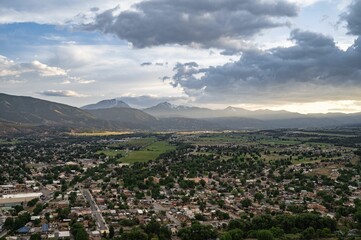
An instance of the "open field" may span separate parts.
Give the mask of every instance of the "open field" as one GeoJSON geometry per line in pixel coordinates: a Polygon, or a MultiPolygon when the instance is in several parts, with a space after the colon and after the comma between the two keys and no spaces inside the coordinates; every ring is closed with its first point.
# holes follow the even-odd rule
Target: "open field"
{"type": "Polygon", "coordinates": [[[69,135],[74,136],[107,136],[118,135],[122,135],[131,134],[135,132],[123,131],[125,132],[114,132],[106,131],[104,132],[85,132],[73,133],[69,133],[69,135]]]}
{"type": "Polygon", "coordinates": [[[13,145],[18,143],[18,141],[12,140],[9,141],[9,140],[4,139],[0,139],[0,145],[9,145],[7,144],[13,145]]]}
{"type": "Polygon", "coordinates": [[[145,138],[139,138],[129,139],[125,141],[121,142],[119,142],[109,145],[109,147],[145,147],[157,141],[158,140],[154,137],[149,137],[145,138]]]}
{"type": "Polygon", "coordinates": [[[163,141],[160,141],[152,143],[145,148],[141,150],[129,152],[125,157],[121,159],[121,162],[126,163],[145,162],[150,160],[154,160],[161,154],[175,149],[176,148],[168,143],[169,142],[163,141]]]}
{"type": "Polygon", "coordinates": [[[125,153],[125,151],[119,150],[100,150],[102,151],[97,151],[97,154],[101,154],[102,153],[106,155],[106,156],[113,157],[118,156],[116,155],[120,154],[124,155],[125,153]]]}

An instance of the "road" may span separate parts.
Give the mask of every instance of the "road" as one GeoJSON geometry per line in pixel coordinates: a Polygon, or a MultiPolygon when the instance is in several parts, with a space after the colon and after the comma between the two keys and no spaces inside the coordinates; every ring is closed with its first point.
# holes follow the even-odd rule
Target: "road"
{"type": "Polygon", "coordinates": [[[0,233],[0,238],[4,237],[11,231],[9,230],[4,230],[4,231],[0,233]]]}
{"type": "Polygon", "coordinates": [[[168,209],[164,207],[158,203],[157,202],[153,202],[153,204],[154,210],[159,211],[165,211],[166,213],[167,218],[174,222],[176,225],[180,226],[181,224],[181,222],[171,214],[169,212],[169,207],[168,209]]]}
{"type": "Polygon", "coordinates": [[[82,190],[83,195],[87,202],[89,202],[91,211],[92,211],[92,215],[97,224],[98,227],[101,233],[105,232],[108,233],[109,231],[109,229],[102,215],[100,210],[93,197],[87,188],[82,190]]]}

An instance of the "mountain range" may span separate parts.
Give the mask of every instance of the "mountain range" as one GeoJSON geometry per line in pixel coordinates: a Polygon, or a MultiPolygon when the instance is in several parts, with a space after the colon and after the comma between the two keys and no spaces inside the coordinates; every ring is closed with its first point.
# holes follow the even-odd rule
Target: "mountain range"
{"type": "Polygon", "coordinates": [[[284,111],[259,110],[253,111],[248,110],[241,108],[232,107],[230,106],[224,109],[220,109],[214,110],[206,108],[183,106],[184,105],[175,106],[167,102],[164,102],[149,108],[143,109],[143,111],[154,116],[161,118],[176,117],[197,118],[201,118],[203,119],[208,118],[231,117],[239,117],[254,118],[266,120],[275,119],[283,119],[296,118],[304,116],[302,114],[284,111]]]}
{"type": "Polygon", "coordinates": [[[171,130],[229,130],[252,129],[297,128],[312,128],[333,127],[347,125],[361,125],[361,113],[351,114],[336,113],[322,114],[305,114],[283,111],[260,110],[252,111],[240,108],[231,107],[215,110],[205,108],[185,106],[177,106],[164,102],[152,107],[144,109],[134,109],[126,103],[117,99],[105,100],[79,108],[35,98],[9,95],[0,93],[0,133],[32,131],[30,129],[61,129],[61,131],[106,130],[142,130],[153,131],[160,130],[164,131],[171,130]]]}
{"type": "Polygon", "coordinates": [[[118,108],[131,108],[128,104],[118,99],[112,99],[108,100],[103,100],[97,103],[93,104],[91,104],[81,107],[81,109],[86,110],[94,110],[101,109],[118,108]]]}

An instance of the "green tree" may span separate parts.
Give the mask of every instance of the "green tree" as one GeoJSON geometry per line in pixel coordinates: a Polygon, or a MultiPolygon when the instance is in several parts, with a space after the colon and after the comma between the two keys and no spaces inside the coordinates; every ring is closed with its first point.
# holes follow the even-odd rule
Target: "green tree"
{"type": "Polygon", "coordinates": [[[243,199],[241,202],[242,207],[247,208],[251,206],[252,205],[252,201],[250,199],[246,198],[247,199],[243,199]]]}
{"type": "Polygon", "coordinates": [[[4,228],[7,229],[12,229],[14,225],[14,219],[11,217],[7,217],[4,223],[4,228]]]}
{"type": "Polygon", "coordinates": [[[259,230],[257,233],[257,240],[273,240],[274,238],[274,237],[271,231],[267,230],[259,230]]]}
{"type": "Polygon", "coordinates": [[[34,234],[32,234],[30,238],[30,240],[40,240],[41,238],[40,234],[36,233],[34,234]]]}
{"type": "Polygon", "coordinates": [[[233,240],[240,240],[242,239],[244,234],[242,230],[238,229],[233,229],[227,232],[231,235],[232,239],[233,240]]]}
{"type": "Polygon", "coordinates": [[[284,235],[284,230],[278,227],[272,227],[270,230],[272,233],[274,237],[279,238],[283,237],[284,235]]]}
{"type": "Polygon", "coordinates": [[[220,240],[232,240],[232,236],[227,232],[223,234],[222,234],[220,238],[220,240]]]}
{"type": "Polygon", "coordinates": [[[140,230],[136,228],[134,228],[129,232],[123,233],[120,238],[120,240],[148,240],[148,235],[140,230]]]}
{"type": "Polygon", "coordinates": [[[89,238],[88,234],[84,228],[84,226],[80,223],[74,223],[71,227],[71,232],[74,237],[75,240],[88,240],[89,238]]]}
{"type": "Polygon", "coordinates": [[[79,229],[76,234],[74,239],[77,240],[87,240],[89,239],[89,235],[88,234],[84,228],[80,229],[79,229]]]}
{"type": "Polygon", "coordinates": [[[159,235],[161,226],[160,223],[158,223],[155,219],[151,219],[151,221],[146,225],[144,231],[145,229],[145,231],[148,235],[150,234],[159,235]]]}
{"type": "Polygon", "coordinates": [[[36,205],[35,204],[39,201],[39,198],[35,198],[35,199],[30,200],[27,204],[28,207],[32,207],[36,205]]]}
{"type": "Polygon", "coordinates": [[[207,182],[203,179],[202,178],[199,182],[199,184],[203,187],[205,187],[206,183],[207,182]]]}
{"type": "Polygon", "coordinates": [[[182,240],[204,240],[213,239],[217,238],[217,232],[212,226],[208,225],[203,225],[198,222],[194,222],[190,227],[183,228],[179,230],[178,235],[182,240]]]}
{"type": "Polygon", "coordinates": [[[37,203],[39,204],[36,204],[36,206],[33,211],[34,216],[35,215],[39,215],[43,209],[43,205],[41,203],[37,203]]]}
{"type": "Polygon", "coordinates": [[[114,227],[111,225],[109,228],[109,237],[110,239],[114,238],[115,232],[114,227]]]}
{"type": "Polygon", "coordinates": [[[316,232],[314,228],[313,227],[309,227],[303,231],[302,234],[302,238],[306,240],[307,239],[314,239],[316,236],[316,232]]]}
{"type": "Polygon", "coordinates": [[[348,237],[349,233],[348,229],[344,229],[344,230],[337,231],[336,234],[338,240],[346,240],[348,237]]]}
{"type": "Polygon", "coordinates": [[[254,197],[256,201],[260,202],[261,201],[264,199],[264,195],[262,193],[258,192],[256,193],[255,193],[254,197]]]}

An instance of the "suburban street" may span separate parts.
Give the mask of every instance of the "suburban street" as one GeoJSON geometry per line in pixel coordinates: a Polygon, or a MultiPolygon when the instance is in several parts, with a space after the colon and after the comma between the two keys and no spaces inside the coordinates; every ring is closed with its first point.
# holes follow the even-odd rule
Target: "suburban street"
{"type": "Polygon", "coordinates": [[[109,232],[108,226],[107,226],[98,206],[95,201],[93,197],[88,189],[83,189],[82,192],[87,202],[89,202],[91,211],[92,211],[92,215],[97,224],[98,228],[99,228],[100,232],[109,232]]]}
{"type": "Polygon", "coordinates": [[[5,230],[1,232],[0,233],[0,238],[4,237],[11,231],[9,230],[5,230]]]}
{"type": "Polygon", "coordinates": [[[177,225],[180,226],[181,224],[181,222],[179,220],[169,213],[169,209],[163,207],[163,206],[156,202],[153,202],[154,211],[155,210],[159,212],[160,211],[165,211],[166,213],[167,218],[168,218],[172,221],[177,225]]]}

